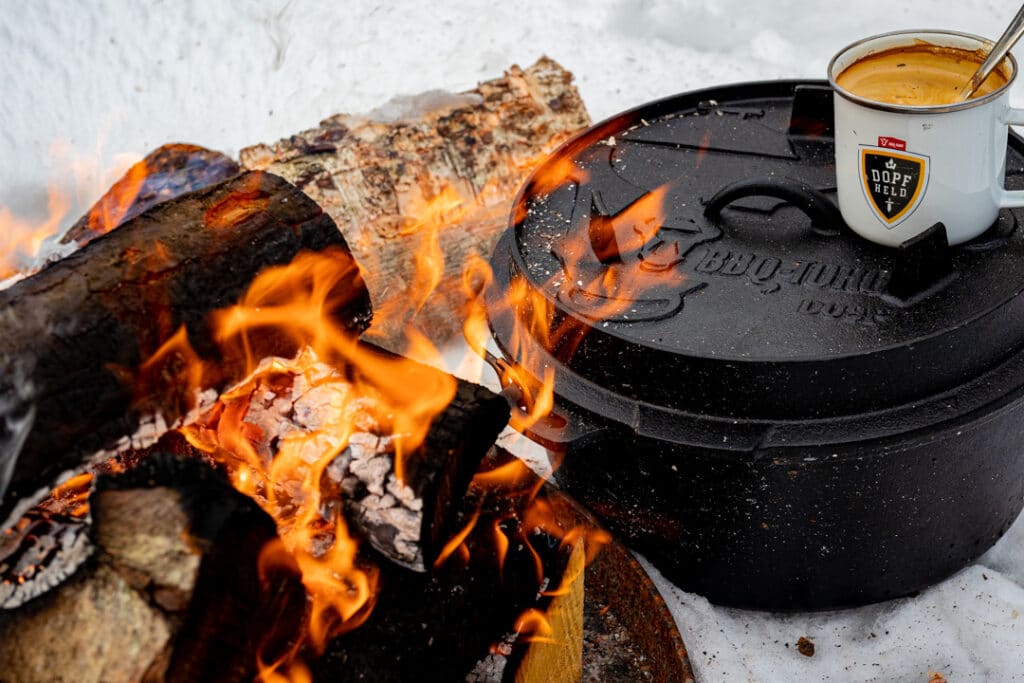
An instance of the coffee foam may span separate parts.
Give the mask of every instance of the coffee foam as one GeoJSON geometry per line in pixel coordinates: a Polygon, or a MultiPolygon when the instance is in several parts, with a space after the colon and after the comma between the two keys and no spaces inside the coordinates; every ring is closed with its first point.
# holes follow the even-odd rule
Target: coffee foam
{"type": "MultiPolygon", "coordinates": [[[[913,45],[903,46],[867,55],[842,71],[835,82],[846,91],[863,98],[883,103],[910,106],[934,106],[954,103],[986,56],[983,50],[974,51],[937,45],[917,40],[913,45]]],[[[991,73],[971,99],[987,95],[1004,86],[1008,81],[1006,61],[991,73]]]]}

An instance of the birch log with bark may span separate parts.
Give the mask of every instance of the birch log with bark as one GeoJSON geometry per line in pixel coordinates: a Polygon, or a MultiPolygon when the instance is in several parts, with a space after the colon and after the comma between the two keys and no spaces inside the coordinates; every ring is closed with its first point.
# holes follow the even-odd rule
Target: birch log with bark
{"type": "Polygon", "coordinates": [[[322,206],[340,227],[363,272],[377,314],[370,332],[373,340],[392,350],[402,350],[405,326],[414,314],[417,326],[436,343],[443,343],[462,329],[460,272],[470,254],[489,257],[498,236],[507,225],[512,199],[532,168],[545,155],[591,122],[569,72],[546,56],[525,70],[513,65],[503,77],[481,83],[477,88],[458,95],[422,96],[363,117],[336,115],[322,122],[319,127],[271,144],[242,149],[239,160],[244,168],[267,170],[290,180],[322,206]],[[443,280],[423,309],[407,305],[425,294],[426,283],[416,277],[416,255],[437,224],[440,253],[444,259],[443,280]]]}

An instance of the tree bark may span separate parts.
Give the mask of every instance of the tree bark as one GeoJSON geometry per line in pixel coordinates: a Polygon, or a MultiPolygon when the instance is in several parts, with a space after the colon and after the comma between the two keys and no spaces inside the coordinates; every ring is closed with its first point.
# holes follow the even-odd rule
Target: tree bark
{"type": "Polygon", "coordinates": [[[504,77],[481,83],[476,89],[449,98],[421,98],[420,110],[383,112],[398,120],[380,121],[345,115],[332,116],[317,127],[272,144],[244,148],[239,157],[243,167],[271,171],[293,182],[324,208],[342,230],[363,272],[375,310],[392,313],[375,317],[371,338],[392,350],[401,351],[406,326],[411,318],[438,345],[461,332],[461,271],[471,254],[488,258],[499,235],[507,227],[513,196],[542,156],[591,123],[569,73],[547,57],[525,70],[513,65],[504,77]],[[445,270],[435,293],[421,310],[407,304],[424,295],[425,281],[416,276],[416,256],[435,227],[440,227],[438,239],[445,270]],[[441,200],[428,210],[431,200],[441,200]]]}
{"type": "MultiPolygon", "coordinates": [[[[80,465],[83,456],[100,449],[111,440],[134,431],[141,413],[162,412],[170,424],[191,397],[174,396],[175,387],[149,387],[140,395],[134,371],[183,325],[193,348],[204,357],[216,357],[206,319],[212,310],[234,304],[260,270],[270,265],[288,263],[302,249],[334,254],[340,269],[349,269],[344,300],[333,313],[341,323],[356,332],[367,326],[371,315],[368,296],[342,237],[332,220],[297,189],[272,174],[255,172],[158,205],[64,259],[0,292],[0,447],[16,453],[18,421],[34,412],[34,422],[14,465],[8,501],[28,494],[63,470],[80,465]]],[[[0,451],[0,469],[10,455],[0,451]]]]}

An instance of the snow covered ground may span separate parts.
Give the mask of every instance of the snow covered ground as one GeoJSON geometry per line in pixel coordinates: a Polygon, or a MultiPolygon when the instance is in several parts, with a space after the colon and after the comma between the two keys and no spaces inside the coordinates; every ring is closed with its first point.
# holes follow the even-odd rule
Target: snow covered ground
{"type": "MultiPolygon", "coordinates": [[[[365,112],[394,96],[438,88],[461,91],[515,63],[526,66],[545,53],[575,73],[583,97],[595,121],[646,101],[685,90],[748,80],[800,77],[822,78],[830,55],[847,43],[869,34],[902,28],[952,28],[995,38],[1017,7],[1010,1],[867,0],[825,3],[808,0],[556,0],[477,3],[470,0],[367,2],[161,0],[78,3],[63,0],[0,0],[0,204],[25,220],[46,217],[48,185],[73,197],[64,226],[100,195],[116,169],[166,141],[187,141],[232,153],[248,144],[276,139],[312,125],[333,112],[365,112]]],[[[927,681],[929,671],[941,671],[951,681],[1024,681],[1024,523],[1020,523],[977,565],[914,598],[856,610],[783,616],[715,608],[699,597],[661,583],[686,638],[700,681],[927,681]],[[809,659],[796,653],[795,642],[802,635],[816,640],[817,654],[809,659]]],[[[1017,83],[1012,100],[1022,105],[1022,86],[1017,83]]]]}

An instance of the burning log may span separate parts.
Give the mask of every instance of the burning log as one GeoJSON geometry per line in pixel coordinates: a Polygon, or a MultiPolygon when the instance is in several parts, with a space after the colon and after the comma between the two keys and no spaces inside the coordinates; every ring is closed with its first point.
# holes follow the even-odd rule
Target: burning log
{"type": "MultiPolygon", "coordinates": [[[[80,477],[78,494],[65,486],[60,501],[48,500],[26,516],[37,522],[35,526],[16,525],[21,537],[0,545],[0,599],[7,593],[8,612],[0,611],[0,680],[183,680],[196,681],[251,680],[257,657],[275,637],[284,649],[302,621],[302,585],[277,578],[270,593],[260,592],[255,567],[261,547],[277,535],[271,517],[251,512],[257,502],[241,496],[204,469],[213,459],[173,431],[152,449],[122,454],[103,469],[90,500],[93,524],[88,551],[95,544],[97,551],[81,569],[54,591],[35,597],[33,581],[42,580],[47,588],[60,567],[32,566],[19,558],[39,558],[63,539],[82,540],[82,510],[75,507],[88,490],[88,482],[80,477]],[[128,637],[134,644],[129,656],[119,657],[116,649],[128,637]],[[88,650],[86,664],[68,654],[88,650]],[[3,569],[28,570],[26,575],[7,575],[3,569]],[[73,678],[62,667],[79,667],[73,678]],[[51,526],[41,534],[41,522],[51,526]]],[[[378,552],[407,566],[433,562],[453,530],[469,480],[509,415],[506,400],[476,385],[460,382],[451,403],[434,421],[420,450],[408,457],[404,483],[394,481],[395,456],[386,449],[357,455],[354,443],[331,464],[333,490],[346,498],[324,497],[325,510],[342,509],[351,524],[378,552]]],[[[282,413],[283,425],[294,419],[314,430],[317,410],[310,406],[327,398],[319,389],[330,385],[320,376],[315,385],[288,395],[292,408],[282,413]]],[[[268,425],[269,415],[262,413],[258,422],[268,425]]],[[[361,553],[365,564],[377,555],[361,553]]],[[[231,474],[231,463],[216,462],[231,474]]],[[[217,429],[216,421],[206,421],[206,428],[217,429]]],[[[397,564],[391,576],[402,576],[397,564]]],[[[423,372],[441,374],[424,366],[423,372]]]]}
{"type": "Polygon", "coordinates": [[[390,561],[422,573],[434,564],[447,541],[456,531],[457,515],[462,507],[463,496],[481,461],[508,420],[509,408],[505,399],[480,386],[460,381],[454,398],[444,412],[435,419],[419,452],[407,460],[401,483],[396,476],[394,455],[380,445],[385,439],[373,436],[378,448],[368,448],[368,438],[364,436],[362,444],[350,442],[348,449],[331,466],[338,481],[346,517],[357,532],[390,561]]]}
{"type": "Polygon", "coordinates": [[[14,610],[60,585],[95,555],[96,549],[91,527],[89,499],[97,478],[104,477],[111,478],[136,468],[156,453],[170,454],[184,460],[205,461],[204,454],[194,449],[178,431],[171,431],[146,448],[126,448],[109,454],[97,454],[81,472],[65,481],[37,500],[27,499],[19,502],[19,508],[27,508],[15,512],[0,531],[0,612],[14,610]]]}
{"type": "Polygon", "coordinates": [[[161,146],[131,167],[61,238],[61,243],[76,243],[81,246],[158,204],[186,193],[207,187],[236,176],[242,170],[235,162],[223,154],[194,145],[175,143],[161,146]]]}
{"type": "MultiPolygon", "coordinates": [[[[353,398],[353,382],[328,365],[303,355],[294,361],[268,358],[242,386],[232,388],[213,408],[184,430],[192,441],[239,477],[244,470],[248,485],[255,479],[254,494],[267,504],[291,509],[295,504],[287,492],[260,490],[273,486],[283,490],[298,484],[295,479],[307,470],[303,466],[275,481],[273,473],[284,469],[262,464],[291,457],[306,464],[321,461],[325,454],[339,453],[325,467],[319,482],[322,513],[328,518],[340,508],[351,529],[391,562],[421,573],[431,566],[455,529],[456,514],[474,473],[510,416],[507,400],[480,386],[452,378],[424,365],[402,361],[402,381],[421,386],[435,386],[439,382],[456,381],[453,397],[432,421],[422,443],[413,453],[399,453],[400,434],[379,419],[379,407],[369,394],[353,398]],[[251,447],[237,448],[244,453],[225,453],[224,434],[244,433],[251,447]]],[[[373,362],[392,362],[396,356],[366,344],[360,346],[373,362]]]]}
{"type": "MultiPolygon", "coordinates": [[[[320,484],[327,515],[340,508],[353,531],[384,557],[407,568],[422,571],[433,564],[447,539],[454,533],[463,495],[482,458],[508,419],[508,402],[482,387],[459,380],[454,397],[442,413],[435,418],[419,450],[407,457],[403,482],[396,481],[393,437],[365,432],[353,434],[346,449],[331,462],[320,484]]],[[[154,453],[172,453],[179,458],[216,463],[216,457],[194,447],[179,431],[171,431],[151,447],[120,452],[92,467],[90,472],[71,479],[19,517],[18,521],[0,533],[0,611],[15,609],[64,581],[93,554],[94,546],[88,537],[87,504],[93,473],[107,477],[139,467],[154,453]]],[[[270,394],[267,384],[253,384],[250,390],[236,393],[231,405],[213,412],[188,429],[216,430],[224,414],[241,410],[244,422],[259,429],[261,447],[291,432],[314,433],[322,427],[332,398],[344,391],[344,382],[322,370],[313,386],[296,377],[270,394]]],[[[321,439],[315,445],[329,450],[334,445],[321,439]]],[[[225,461],[224,467],[230,471],[235,461],[225,461]]],[[[420,366],[423,373],[439,372],[420,366]]]]}
{"type": "Polygon", "coordinates": [[[314,680],[356,680],[395,681],[418,680],[429,670],[431,680],[472,681],[476,683],[561,680],[578,680],[582,647],[583,555],[590,558],[607,537],[600,529],[576,527],[576,518],[551,513],[557,496],[535,475],[500,449],[492,449],[474,480],[460,513],[461,532],[454,537],[430,574],[411,575],[391,565],[381,566],[379,599],[373,615],[363,626],[333,641],[324,656],[312,665],[314,680]],[[538,653],[534,641],[546,642],[550,649],[538,653]]]}
{"type": "MultiPolygon", "coordinates": [[[[234,303],[260,270],[269,265],[289,262],[301,249],[330,252],[345,273],[343,292],[332,298],[334,319],[356,333],[370,322],[369,299],[344,241],[332,220],[295,187],[268,173],[248,173],[218,185],[158,205],[64,259],[0,292],[0,411],[0,448],[0,472],[24,439],[12,475],[10,500],[19,498],[118,437],[133,432],[142,413],[162,412],[170,423],[186,409],[191,396],[181,396],[182,388],[140,384],[133,372],[183,326],[193,349],[202,357],[217,358],[206,319],[210,311],[234,303]],[[35,413],[30,432],[22,428],[35,413]]],[[[265,352],[292,353],[294,348],[277,348],[270,338],[265,352]]],[[[221,384],[231,379],[233,368],[226,364],[221,384]]]]}
{"type": "Polygon", "coordinates": [[[0,681],[24,683],[63,681],[133,682],[142,680],[247,681],[255,676],[257,648],[302,614],[302,585],[285,575],[273,576],[273,590],[262,589],[257,558],[264,545],[276,536],[275,524],[254,502],[239,493],[201,461],[160,454],[147,459],[138,468],[117,476],[101,476],[91,497],[94,539],[100,552],[66,584],[15,612],[0,613],[0,681]]]}
{"type": "Polygon", "coordinates": [[[456,314],[462,301],[460,271],[473,254],[487,259],[506,224],[513,197],[540,157],[591,123],[572,81],[572,75],[546,57],[526,70],[513,66],[504,77],[481,83],[476,89],[454,96],[427,98],[403,111],[379,112],[386,122],[344,115],[332,116],[317,127],[276,143],[243,149],[239,158],[244,168],[273,171],[294,183],[318,202],[340,227],[363,271],[375,310],[390,312],[375,318],[372,338],[393,351],[401,348],[410,317],[416,316],[417,326],[438,345],[461,331],[461,316],[456,314]],[[419,301],[435,282],[424,283],[415,255],[429,253],[444,261],[444,273],[431,273],[441,283],[428,301],[419,301]],[[437,249],[423,251],[433,239],[437,249]]]}

